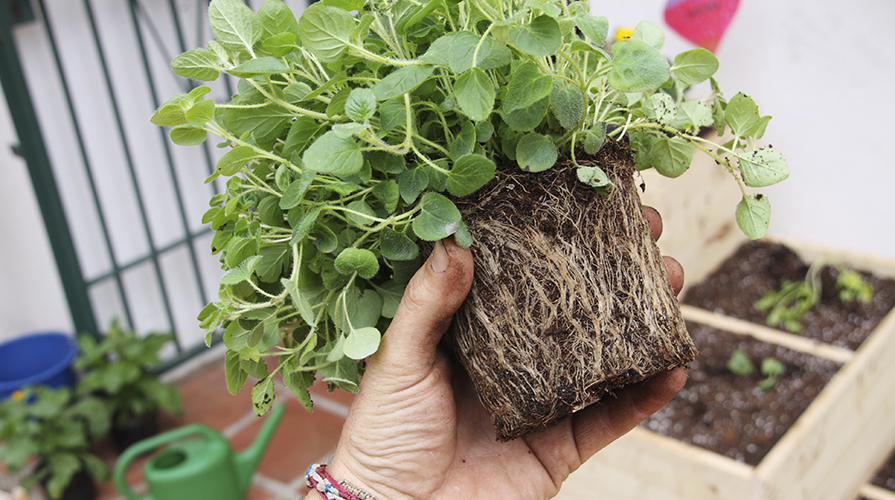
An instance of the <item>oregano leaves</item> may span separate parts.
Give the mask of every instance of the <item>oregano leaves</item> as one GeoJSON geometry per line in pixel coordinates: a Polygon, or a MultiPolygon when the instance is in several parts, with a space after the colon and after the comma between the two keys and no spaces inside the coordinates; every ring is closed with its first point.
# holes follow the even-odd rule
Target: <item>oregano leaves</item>
{"type": "Polygon", "coordinates": [[[607,142],[628,139],[638,168],[653,168],[669,178],[683,175],[700,149],[729,171],[744,192],[735,217],[746,235],[759,238],[767,230],[771,207],[766,197],[745,191],[778,183],[790,174],[780,151],[759,143],[770,120],[745,93],[726,99],[713,79],[719,61],[705,48],[678,53],[671,64],[664,54],[665,35],[655,24],[639,23],[630,39],[608,44],[608,19],[590,15],[587,2],[493,0],[473,9],[450,0],[398,3],[334,0],[312,3],[298,19],[282,0],[266,0],[255,13],[240,0],[211,0],[208,19],[214,39],[173,59],[172,70],[182,77],[200,81],[238,79],[226,103],[204,85],[169,98],[149,120],[170,130],[171,141],[184,146],[203,144],[212,136],[219,137],[215,169],[209,178],[218,188],[203,219],[214,231],[211,253],[219,255],[223,272],[217,300],[204,308],[198,318],[208,333],[224,330],[228,389],[239,391],[250,376],[259,380],[252,390],[256,411],[265,411],[273,400],[272,377],[276,372],[304,406],[311,407],[308,388],[318,375],[331,386],[356,391],[363,359],[377,350],[381,336],[396,313],[404,288],[425,258],[421,244],[452,236],[459,245],[469,247],[474,241],[454,201],[480,190],[504,169],[520,169],[534,175],[568,159],[582,184],[606,194],[614,187],[596,162],[577,162],[585,155],[597,155],[607,142]],[[706,99],[686,100],[684,89],[709,80],[713,93],[706,99]],[[712,125],[734,137],[725,144],[713,144],[699,134],[712,125]],[[269,369],[261,358],[279,355],[279,363],[269,369]]]}

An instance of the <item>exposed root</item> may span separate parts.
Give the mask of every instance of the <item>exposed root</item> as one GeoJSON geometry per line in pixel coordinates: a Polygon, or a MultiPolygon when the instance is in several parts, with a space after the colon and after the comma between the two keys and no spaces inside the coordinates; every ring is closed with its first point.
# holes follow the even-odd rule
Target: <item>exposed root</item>
{"type": "Polygon", "coordinates": [[[536,174],[502,172],[480,191],[457,201],[474,240],[475,276],[472,291],[453,321],[450,337],[452,345],[471,378],[503,441],[516,438],[548,425],[578,409],[595,402],[609,391],[692,361],[697,353],[687,332],[659,252],[644,217],[633,175],[635,169],[628,148],[610,141],[595,159],[617,187],[609,196],[602,196],[579,182],[573,165],[562,164],[549,171],[536,174]]]}

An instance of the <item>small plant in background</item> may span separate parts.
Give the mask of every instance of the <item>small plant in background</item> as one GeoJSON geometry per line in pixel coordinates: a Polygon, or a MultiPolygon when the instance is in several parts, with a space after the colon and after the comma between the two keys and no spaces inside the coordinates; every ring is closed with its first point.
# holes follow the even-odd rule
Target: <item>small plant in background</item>
{"type": "Polygon", "coordinates": [[[11,473],[18,473],[32,466],[22,482],[22,486],[30,489],[36,481],[42,483],[50,498],[60,498],[75,475],[83,470],[96,479],[105,480],[109,472],[105,463],[90,451],[90,443],[108,434],[110,418],[108,407],[100,398],[89,396],[75,398],[70,388],[64,387],[53,389],[41,385],[23,389],[13,397],[0,401],[0,461],[11,473]]]}
{"type": "Polygon", "coordinates": [[[121,440],[119,429],[133,425],[137,421],[146,419],[148,427],[143,438],[155,432],[155,415],[159,409],[178,415],[182,414],[183,408],[181,396],[176,388],[161,381],[153,371],[160,361],[159,351],[173,339],[173,334],[152,333],[139,338],[134,331],[124,330],[115,320],[103,339],[98,342],[90,335],[81,335],[78,340],[79,346],[79,355],[73,366],[83,372],[76,389],[79,395],[95,395],[108,406],[108,413],[112,419],[111,426],[116,443],[121,448],[126,447],[127,439],[121,440]]]}
{"type": "MultiPolygon", "coordinates": [[[[769,390],[775,386],[779,377],[785,373],[785,367],[783,363],[775,358],[770,357],[763,359],[760,367],[760,372],[765,378],[757,383],[756,386],[763,391],[769,390]]],[[[732,353],[727,365],[728,369],[736,375],[744,377],[750,377],[758,373],[759,370],[750,358],[743,350],[737,349],[732,353]]]]}
{"type": "Polygon", "coordinates": [[[833,267],[837,272],[836,286],[839,299],[844,302],[857,301],[867,303],[873,298],[872,286],[865,282],[859,273],[840,264],[827,261],[817,261],[810,266],[803,281],[795,282],[785,279],[780,288],[769,292],[753,304],[757,311],[765,312],[768,326],[781,326],[789,332],[798,333],[803,329],[801,321],[804,316],[821,298],[822,289],[821,270],[826,267],[833,267]]]}

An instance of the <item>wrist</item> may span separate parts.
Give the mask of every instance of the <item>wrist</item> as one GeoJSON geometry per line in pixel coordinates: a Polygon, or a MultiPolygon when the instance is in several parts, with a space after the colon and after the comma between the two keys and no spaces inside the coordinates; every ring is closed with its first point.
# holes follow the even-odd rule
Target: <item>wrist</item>
{"type": "Polygon", "coordinates": [[[350,482],[342,476],[337,477],[332,474],[326,464],[319,464],[315,463],[310,465],[306,473],[306,484],[311,490],[305,498],[309,500],[313,498],[324,498],[330,500],[379,500],[374,494],[350,482]]]}

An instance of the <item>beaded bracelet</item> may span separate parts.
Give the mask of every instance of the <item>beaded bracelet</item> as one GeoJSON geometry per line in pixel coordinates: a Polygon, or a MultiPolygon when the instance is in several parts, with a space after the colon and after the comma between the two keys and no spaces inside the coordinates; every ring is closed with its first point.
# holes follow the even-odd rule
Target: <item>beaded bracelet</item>
{"type": "Polygon", "coordinates": [[[323,497],[328,500],[377,500],[376,497],[352,485],[344,480],[337,482],[326,472],[326,464],[311,464],[306,473],[306,483],[308,487],[320,492],[323,497]]]}

